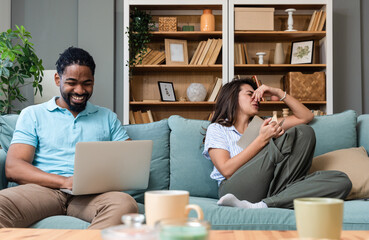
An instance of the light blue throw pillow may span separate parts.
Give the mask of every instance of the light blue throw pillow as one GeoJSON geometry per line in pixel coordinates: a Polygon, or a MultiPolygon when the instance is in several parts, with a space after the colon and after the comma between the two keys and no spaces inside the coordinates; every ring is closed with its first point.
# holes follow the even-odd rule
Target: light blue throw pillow
{"type": "Polygon", "coordinates": [[[316,146],[314,154],[314,157],[329,152],[336,150],[348,148],[357,147],[357,135],[356,131],[357,117],[356,112],[352,110],[348,110],[341,113],[323,116],[316,116],[313,121],[309,125],[314,129],[316,136],[316,146]]]}
{"type": "Polygon", "coordinates": [[[129,136],[133,140],[153,140],[153,148],[151,164],[150,169],[149,186],[146,190],[142,190],[128,191],[126,192],[134,197],[137,202],[142,203],[144,202],[144,192],[150,190],[164,190],[169,188],[169,132],[168,121],[169,120],[165,119],[160,121],[151,123],[143,124],[125,125],[123,126],[126,130],[129,136]]]}
{"type": "Polygon", "coordinates": [[[0,118],[0,144],[6,153],[7,152],[10,145],[11,140],[12,140],[13,133],[15,129],[16,123],[19,115],[17,114],[9,114],[5,115],[1,115],[0,118]]]}
{"type": "Polygon", "coordinates": [[[170,189],[177,190],[185,190],[189,191],[191,196],[218,198],[218,187],[216,181],[210,178],[210,174],[213,168],[213,164],[202,155],[203,147],[203,141],[206,131],[206,129],[210,123],[209,121],[196,120],[186,119],[179,116],[172,116],[168,119],[168,123],[171,130],[170,137],[170,189]]]}
{"type": "Polygon", "coordinates": [[[369,114],[363,114],[365,115],[360,115],[358,118],[357,126],[358,140],[358,146],[363,146],[366,150],[368,154],[369,152],[369,114]]]}

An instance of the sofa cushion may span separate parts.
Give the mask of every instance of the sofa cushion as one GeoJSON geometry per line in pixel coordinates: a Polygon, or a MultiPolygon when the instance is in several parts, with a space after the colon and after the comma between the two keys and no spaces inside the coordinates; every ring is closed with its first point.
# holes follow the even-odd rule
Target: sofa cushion
{"type": "Polygon", "coordinates": [[[0,190],[6,188],[8,183],[5,173],[5,168],[6,154],[4,150],[5,149],[0,149],[0,190]]]}
{"type": "MultiPolygon", "coordinates": [[[[190,204],[197,204],[203,209],[204,215],[204,219],[210,222],[212,230],[296,230],[295,217],[294,210],[278,208],[254,209],[245,209],[221,206],[216,205],[217,199],[190,197],[190,204]]],[[[344,201],[343,230],[369,230],[369,215],[365,213],[369,212],[369,201],[360,200],[344,201]]],[[[196,217],[196,213],[192,210],[189,217],[196,217]]]]}
{"type": "Polygon", "coordinates": [[[6,153],[7,152],[11,142],[14,130],[15,130],[16,123],[19,115],[17,114],[9,114],[7,115],[0,115],[0,144],[6,153]]]}
{"type": "Polygon", "coordinates": [[[206,129],[210,123],[209,121],[185,119],[179,116],[171,116],[168,120],[169,128],[171,129],[170,138],[170,189],[183,190],[189,191],[191,196],[209,197],[216,198],[218,197],[218,189],[216,181],[210,178],[210,174],[213,168],[213,164],[202,155],[203,147],[203,141],[206,131],[206,129]]]}
{"type": "Polygon", "coordinates": [[[363,114],[365,115],[360,115],[357,120],[358,120],[357,125],[358,142],[358,146],[363,146],[369,154],[369,114],[363,114]]]}
{"type": "Polygon", "coordinates": [[[146,190],[126,191],[134,197],[136,201],[143,203],[144,201],[144,192],[148,190],[163,190],[169,188],[169,133],[168,120],[165,119],[160,121],[151,123],[143,124],[125,125],[123,126],[126,130],[129,136],[133,140],[153,140],[153,149],[150,170],[149,185],[146,190]]]}
{"type": "Polygon", "coordinates": [[[348,110],[341,113],[323,116],[316,116],[313,120],[309,125],[314,129],[316,136],[316,146],[314,154],[314,157],[329,152],[340,149],[348,148],[357,147],[357,142],[356,125],[357,121],[356,112],[352,110],[348,110]]]}
{"type": "MultiPolygon", "coordinates": [[[[212,230],[296,230],[294,211],[289,209],[275,208],[253,209],[245,209],[233,207],[221,206],[217,206],[217,199],[190,197],[190,204],[196,204],[200,206],[204,213],[204,219],[210,222],[212,230]]],[[[190,217],[196,217],[195,213],[191,210],[190,217]]]]}
{"type": "Polygon", "coordinates": [[[318,156],[313,159],[312,166],[309,173],[325,170],[336,170],[341,171],[347,174],[350,179],[352,183],[352,187],[351,191],[349,195],[346,199],[358,199],[369,198],[369,158],[366,151],[364,147],[355,148],[343,149],[334,151],[318,156]]]}
{"type": "Polygon", "coordinates": [[[48,217],[30,226],[30,228],[53,229],[86,229],[90,224],[90,223],[77,218],[71,216],[57,215],[58,216],[54,216],[48,217]]]}

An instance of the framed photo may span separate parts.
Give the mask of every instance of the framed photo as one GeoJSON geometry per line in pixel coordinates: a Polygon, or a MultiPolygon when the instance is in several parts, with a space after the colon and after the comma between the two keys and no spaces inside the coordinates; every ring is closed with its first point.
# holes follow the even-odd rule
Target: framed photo
{"type": "Polygon", "coordinates": [[[166,65],[188,65],[188,55],[187,44],[187,40],[167,39],[165,39],[165,51],[166,65]]]}
{"type": "Polygon", "coordinates": [[[313,39],[308,41],[304,41],[292,42],[291,51],[291,64],[311,64],[313,60],[314,43],[313,39]]]}
{"type": "Polygon", "coordinates": [[[163,101],[167,101],[172,102],[176,101],[176,99],[173,84],[172,82],[164,82],[158,81],[159,90],[162,102],[163,101]]]}

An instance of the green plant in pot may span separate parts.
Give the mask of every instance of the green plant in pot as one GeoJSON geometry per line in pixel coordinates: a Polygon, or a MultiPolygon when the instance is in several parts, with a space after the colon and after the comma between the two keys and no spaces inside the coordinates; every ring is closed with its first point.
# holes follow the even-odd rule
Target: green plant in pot
{"type": "Polygon", "coordinates": [[[42,60],[38,58],[34,51],[33,44],[28,40],[31,38],[31,34],[25,30],[24,26],[16,26],[16,30],[10,29],[0,34],[0,114],[8,114],[20,111],[13,110],[13,101],[18,100],[19,102],[23,102],[27,100],[21,93],[20,88],[25,85],[32,84],[35,95],[39,90],[42,95],[42,87],[41,83],[42,81],[44,68],[42,64],[42,60]]]}
{"type": "Polygon", "coordinates": [[[152,36],[151,32],[153,28],[154,23],[151,15],[144,11],[140,10],[136,8],[130,13],[130,26],[127,30],[126,34],[128,34],[129,42],[129,63],[128,61],[129,66],[133,66],[142,62],[143,56],[147,51],[147,44],[151,42],[151,38],[152,36]]]}

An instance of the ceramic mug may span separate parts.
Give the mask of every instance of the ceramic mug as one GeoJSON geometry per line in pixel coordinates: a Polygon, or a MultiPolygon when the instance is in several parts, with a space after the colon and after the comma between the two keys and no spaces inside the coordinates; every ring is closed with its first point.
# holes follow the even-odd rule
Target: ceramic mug
{"type": "Polygon", "coordinates": [[[311,238],[340,239],[341,232],[342,228],[343,218],[343,200],[331,198],[299,198],[294,200],[294,204],[297,230],[300,238],[311,238]]]}
{"type": "Polygon", "coordinates": [[[201,220],[203,219],[203,213],[201,208],[197,205],[189,205],[189,192],[180,190],[160,190],[156,191],[151,191],[145,192],[145,206],[146,224],[150,226],[154,226],[156,222],[160,220],[167,219],[182,219],[186,218],[191,210],[195,210],[197,214],[198,219],[201,220]]]}

